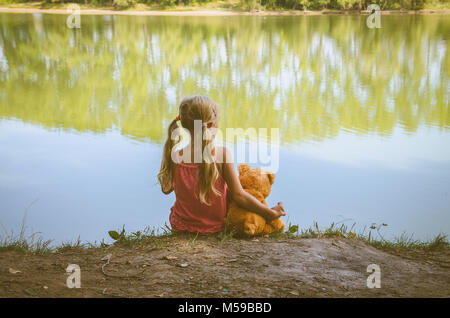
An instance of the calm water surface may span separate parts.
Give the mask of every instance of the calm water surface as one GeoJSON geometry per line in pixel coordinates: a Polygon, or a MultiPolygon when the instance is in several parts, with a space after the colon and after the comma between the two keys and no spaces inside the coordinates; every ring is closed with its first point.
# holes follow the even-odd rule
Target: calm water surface
{"type": "Polygon", "coordinates": [[[333,222],[356,223],[359,230],[374,223],[388,223],[383,233],[390,239],[405,232],[419,239],[428,239],[438,233],[450,234],[450,170],[449,57],[450,20],[449,16],[382,16],[382,29],[367,29],[364,16],[254,17],[164,17],[82,16],[81,30],[67,29],[64,15],[0,14],[0,221],[2,229],[18,231],[26,208],[34,200],[27,217],[28,228],[58,242],[75,240],[79,235],[82,241],[100,241],[108,231],[125,225],[129,231],[165,225],[174,197],[161,194],[156,181],[167,124],[177,115],[177,104],[184,95],[207,94],[221,106],[221,127],[280,128],[279,170],[268,204],[284,201],[288,216],[284,220],[307,228],[315,221],[324,226],[333,222]]]}

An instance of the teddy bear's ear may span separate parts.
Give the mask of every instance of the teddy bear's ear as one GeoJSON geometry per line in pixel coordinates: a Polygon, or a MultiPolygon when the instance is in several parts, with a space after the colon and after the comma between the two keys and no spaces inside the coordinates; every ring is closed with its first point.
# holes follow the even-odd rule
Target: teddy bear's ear
{"type": "Polygon", "coordinates": [[[240,176],[241,175],[246,172],[250,170],[250,166],[247,164],[242,164],[238,166],[238,171],[240,176]]]}
{"type": "Polygon", "coordinates": [[[275,178],[275,174],[273,173],[268,172],[267,174],[269,181],[271,185],[274,183],[275,178]]]}

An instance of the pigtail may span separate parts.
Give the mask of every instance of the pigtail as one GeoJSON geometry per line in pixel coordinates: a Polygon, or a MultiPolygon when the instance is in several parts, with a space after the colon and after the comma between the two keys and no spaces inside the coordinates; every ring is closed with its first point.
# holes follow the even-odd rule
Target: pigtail
{"type": "Polygon", "coordinates": [[[216,189],[215,184],[219,174],[216,163],[215,158],[213,154],[213,138],[210,131],[206,126],[202,126],[202,161],[198,176],[199,184],[199,198],[201,203],[208,205],[210,205],[209,200],[211,196],[211,193],[214,193],[217,197],[223,195],[216,189]]]}
{"type": "Polygon", "coordinates": [[[159,182],[163,193],[168,194],[172,192],[173,188],[172,183],[176,165],[173,161],[171,155],[175,145],[178,143],[180,137],[178,136],[174,139],[173,133],[178,126],[177,123],[177,119],[174,119],[171,123],[168,128],[168,136],[163,149],[163,154],[162,158],[160,171],[157,176],[159,182]]]}

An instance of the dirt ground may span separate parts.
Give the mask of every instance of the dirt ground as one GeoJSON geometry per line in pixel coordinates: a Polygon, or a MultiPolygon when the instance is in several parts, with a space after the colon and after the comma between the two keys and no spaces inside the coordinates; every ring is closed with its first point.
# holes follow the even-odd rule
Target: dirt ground
{"type": "Polygon", "coordinates": [[[200,237],[195,240],[189,237],[172,239],[167,238],[146,246],[121,247],[113,246],[105,248],[69,250],[61,253],[41,255],[28,255],[17,252],[0,252],[0,297],[450,297],[450,251],[446,249],[434,252],[420,251],[408,253],[387,253],[355,239],[336,238],[308,239],[277,239],[271,238],[219,240],[215,237],[200,237]],[[79,264],[81,271],[81,288],[70,289],[66,285],[67,276],[66,269],[69,264],[79,264]],[[368,264],[378,264],[381,270],[381,288],[367,288],[368,264]],[[104,257],[110,253],[110,263],[104,257]]]}

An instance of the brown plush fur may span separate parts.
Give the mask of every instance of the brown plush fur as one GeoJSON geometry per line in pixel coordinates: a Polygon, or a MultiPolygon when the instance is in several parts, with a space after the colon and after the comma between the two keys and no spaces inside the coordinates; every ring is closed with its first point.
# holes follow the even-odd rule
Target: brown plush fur
{"type": "MultiPolygon", "coordinates": [[[[226,220],[227,227],[232,229],[239,234],[243,234],[251,236],[259,234],[269,234],[275,231],[283,231],[285,226],[284,222],[279,218],[275,219],[270,222],[266,222],[265,218],[257,214],[239,207],[235,202],[231,201],[228,210],[226,220]]],[[[265,205],[267,206],[265,199],[270,193],[272,184],[274,183],[275,175],[272,173],[263,171],[258,168],[251,169],[247,164],[241,164],[238,168],[240,182],[245,191],[252,195],[265,205]]]]}

